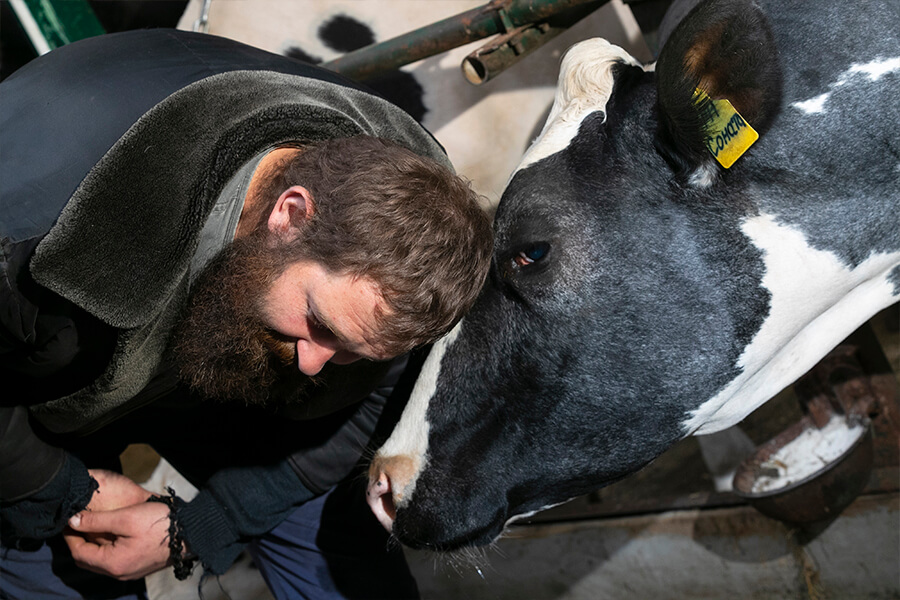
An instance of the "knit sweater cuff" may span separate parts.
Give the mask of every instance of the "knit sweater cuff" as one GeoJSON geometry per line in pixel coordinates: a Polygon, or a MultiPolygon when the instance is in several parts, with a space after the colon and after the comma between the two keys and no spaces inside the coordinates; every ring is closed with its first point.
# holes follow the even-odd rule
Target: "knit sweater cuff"
{"type": "Polygon", "coordinates": [[[74,456],[66,454],[59,470],[51,481],[38,492],[24,499],[14,502],[0,504],[0,521],[4,545],[20,546],[24,541],[46,539],[60,533],[66,525],[69,518],[84,509],[89,503],[98,484],[90,475],[84,464],[74,456]]]}
{"type": "Polygon", "coordinates": [[[246,543],[240,540],[240,536],[233,530],[223,508],[208,490],[201,490],[195,498],[176,512],[176,517],[183,530],[188,551],[198,557],[205,570],[217,575],[224,574],[240,554],[246,543]]]}

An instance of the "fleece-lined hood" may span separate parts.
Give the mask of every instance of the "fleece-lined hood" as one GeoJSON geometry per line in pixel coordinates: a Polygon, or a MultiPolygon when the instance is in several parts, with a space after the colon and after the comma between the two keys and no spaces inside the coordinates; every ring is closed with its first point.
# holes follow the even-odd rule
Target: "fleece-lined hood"
{"type": "Polygon", "coordinates": [[[328,71],[214,36],[167,30],[149,30],[91,38],[59,49],[32,62],[4,82],[0,124],[4,148],[0,156],[0,237],[11,243],[42,236],[29,266],[35,281],[122,331],[110,371],[90,390],[33,409],[52,430],[70,430],[108,412],[139,392],[153,375],[175,319],[187,295],[187,272],[204,222],[228,178],[251,157],[278,143],[311,141],[364,134],[391,139],[417,153],[450,166],[439,144],[403,110],[328,71]]]}

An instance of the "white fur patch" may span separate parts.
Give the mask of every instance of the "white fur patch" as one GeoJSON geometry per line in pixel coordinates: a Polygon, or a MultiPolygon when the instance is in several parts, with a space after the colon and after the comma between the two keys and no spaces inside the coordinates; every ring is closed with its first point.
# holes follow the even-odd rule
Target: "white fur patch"
{"type": "Polygon", "coordinates": [[[761,285],[771,292],[771,311],[759,331],[737,361],[743,372],[718,394],[695,410],[683,425],[688,434],[709,434],[735,424],[809,370],[827,353],[875,313],[896,301],[895,287],[887,278],[900,261],[900,252],[872,254],[853,270],[832,253],[811,248],[802,233],[790,226],[778,223],[772,215],[762,215],[743,222],[742,230],[764,254],[765,272],[761,285]]]}
{"type": "Polygon", "coordinates": [[[825,104],[831,95],[830,91],[805,101],[792,103],[792,106],[808,114],[815,114],[824,112],[825,104]]]}
{"type": "Polygon", "coordinates": [[[568,50],[561,63],[559,79],[553,106],[541,133],[526,152],[517,170],[524,168],[567,147],[577,133],[582,121],[591,113],[604,110],[612,93],[614,83],[613,68],[615,64],[621,62],[640,67],[640,63],[625,50],[601,38],[594,38],[577,43],[568,50]]]}
{"type": "Polygon", "coordinates": [[[708,188],[715,182],[718,176],[718,167],[716,161],[710,160],[698,166],[690,176],[688,182],[692,186],[702,188],[708,188]]]}
{"type": "Polygon", "coordinates": [[[409,499],[414,488],[418,475],[426,464],[430,426],[426,417],[428,407],[431,399],[435,393],[442,359],[446,351],[456,340],[461,330],[461,320],[450,332],[434,344],[423,366],[400,420],[389,438],[379,450],[378,455],[383,457],[406,456],[412,458],[415,474],[402,490],[395,490],[395,502],[399,493],[405,499],[409,499]]]}
{"type": "MultiPolygon", "coordinates": [[[[878,59],[865,63],[852,64],[829,88],[837,88],[849,84],[854,77],[860,75],[865,77],[871,82],[876,82],[882,77],[893,72],[900,71],[900,57],[878,59]]],[[[829,91],[807,100],[793,103],[793,107],[807,114],[817,114],[825,112],[826,104],[833,92],[829,91]]]]}

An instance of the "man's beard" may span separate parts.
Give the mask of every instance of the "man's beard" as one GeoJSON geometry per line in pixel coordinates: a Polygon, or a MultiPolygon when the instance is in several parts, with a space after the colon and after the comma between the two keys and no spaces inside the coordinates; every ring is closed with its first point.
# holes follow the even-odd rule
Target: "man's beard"
{"type": "Polygon", "coordinates": [[[182,318],[173,335],[173,354],[183,380],[203,396],[212,399],[241,401],[251,404],[267,404],[273,401],[299,401],[315,382],[300,372],[296,364],[296,347],[292,341],[281,339],[264,325],[262,318],[262,302],[274,281],[284,271],[283,249],[272,245],[266,232],[259,232],[236,241],[220,253],[203,271],[195,283],[182,318]]]}

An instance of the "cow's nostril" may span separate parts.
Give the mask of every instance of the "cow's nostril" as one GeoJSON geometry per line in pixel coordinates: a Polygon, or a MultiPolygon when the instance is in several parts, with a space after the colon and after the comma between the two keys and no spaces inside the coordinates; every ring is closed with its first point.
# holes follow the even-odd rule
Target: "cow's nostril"
{"type": "Polygon", "coordinates": [[[368,503],[372,511],[378,520],[386,530],[391,531],[396,512],[392,494],[391,481],[385,471],[378,469],[375,464],[370,471],[370,479],[366,494],[368,503]]]}
{"type": "Polygon", "coordinates": [[[380,499],[384,512],[389,518],[392,522],[396,517],[396,508],[393,499],[393,494],[388,493],[381,496],[380,499]]]}
{"type": "Polygon", "coordinates": [[[390,531],[398,509],[408,500],[413,488],[418,469],[416,460],[406,455],[400,455],[388,456],[376,455],[369,468],[369,483],[367,491],[367,500],[371,509],[383,526],[390,531]]]}

